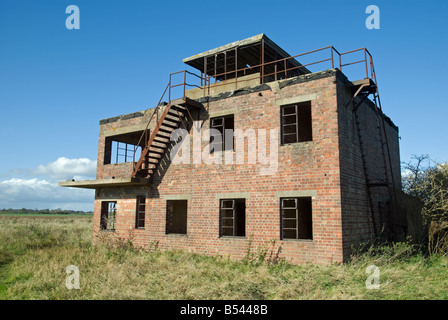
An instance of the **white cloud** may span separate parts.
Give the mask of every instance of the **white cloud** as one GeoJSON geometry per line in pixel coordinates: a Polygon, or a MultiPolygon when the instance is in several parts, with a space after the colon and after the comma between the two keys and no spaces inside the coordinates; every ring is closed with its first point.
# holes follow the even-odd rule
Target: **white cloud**
{"type": "Polygon", "coordinates": [[[64,157],[60,157],[55,161],[45,165],[39,165],[36,172],[39,175],[46,176],[55,179],[60,180],[64,180],[76,178],[77,179],[91,179],[95,177],[96,173],[96,161],[91,160],[87,158],[69,159],[64,157]]]}
{"type": "Polygon", "coordinates": [[[18,194],[20,190],[25,188],[30,191],[40,191],[48,189],[52,184],[45,180],[38,180],[37,178],[29,179],[25,179],[13,178],[11,179],[0,182],[0,189],[2,192],[0,195],[0,197],[4,197],[9,196],[14,196],[18,194]]]}
{"type": "Polygon", "coordinates": [[[34,178],[28,179],[14,178],[0,182],[0,208],[28,208],[32,209],[37,208],[41,209],[45,208],[54,209],[56,208],[88,211],[93,209],[94,190],[66,188],[59,187],[57,182],[34,178]]]}
{"type": "Polygon", "coordinates": [[[45,165],[40,165],[35,169],[19,169],[13,170],[8,174],[3,176],[3,181],[0,179],[0,208],[6,208],[53,209],[58,208],[65,209],[89,211],[93,210],[94,194],[94,190],[87,189],[69,188],[60,187],[57,182],[71,179],[82,180],[95,179],[96,173],[96,161],[85,158],[71,159],[64,157],[59,157],[58,159],[45,165]]]}

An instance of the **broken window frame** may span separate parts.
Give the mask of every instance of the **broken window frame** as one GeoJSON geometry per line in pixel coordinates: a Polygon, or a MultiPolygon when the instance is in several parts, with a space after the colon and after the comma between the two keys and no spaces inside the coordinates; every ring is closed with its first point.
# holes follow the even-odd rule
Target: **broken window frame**
{"type": "Polygon", "coordinates": [[[280,198],[281,227],[281,240],[313,240],[312,206],[312,197],[289,197],[287,198],[280,198]],[[294,237],[289,236],[285,236],[285,231],[294,231],[295,235],[294,237]],[[295,203],[293,206],[285,206],[285,202],[289,202],[287,201],[295,203]],[[292,215],[286,215],[286,210],[295,213],[292,215]],[[292,228],[290,223],[286,223],[286,221],[295,221],[295,223],[292,223],[293,227],[292,228]],[[301,221],[305,221],[305,223],[301,225],[301,221]],[[289,225],[286,228],[285,225],[289,225]],[[307,208],[309,205],[309,209],[307,208]]]}
{"type": "Polygon", "coordinates": [[[281,143],[282,145],[294,143],[306,142],[313,141],[312,128],[312,122],[311,101],[307,101],[299,103],[286,105],[282,105],[280,109],[281,121],[281,143]],[[290,113],[284,113],[289,108],[294,108],[294,112],[290,113]],[[286,142],[286,137],[291,137],[286,142]]]}
{"type": "Polygon", "coordinates": [[[220,237],[246,237],[246,199],[242,198],[243,199],[220,199],[220,237]],[[224,221],[231,221],[230,225],[224,221]],[[232,231],[226,233],[225,229],[232,231]],[[242,210],[242,212],[238,212],[237,210],[242,210]],[[230,206],[224,205],[226,204],[230,204],[230,206]],[[242,222],[242,226],[238,225],[242,222]]]}
{"type": "Polygon", "coordinates": [[[218,130],[221,134],[221,142],[219,143],[214,142],[214,137],[210,131],[210,154],[217,150],[214,145],[218,146],[218,151],[235,151],[234,134],[233,134],[235,127],[235,123],[234,114],[210,118],[210,129],[214,129],[218,130]],[[226,132],[229,132],[231,129],[232,133],[232,146],[226,144],[226,132]],[[214,122],[220,121],[221,119],[221,124],[214,124],[214,122]]]}
{"type": "Polygon", "coordinates": [[[105,231],[109,231],[114,232],[115,230],[116,219],[117,211],[117,201],[102,201],[101,203],[100,224],[100,230],[105,231]]]}
{"type": "Polygon", "coordinates": [[[146,197],[142,196],[138,196],[136,202],[136,213],[135,228],[138,229],[143,229],[145,228],[146,206],[146,197]]]}

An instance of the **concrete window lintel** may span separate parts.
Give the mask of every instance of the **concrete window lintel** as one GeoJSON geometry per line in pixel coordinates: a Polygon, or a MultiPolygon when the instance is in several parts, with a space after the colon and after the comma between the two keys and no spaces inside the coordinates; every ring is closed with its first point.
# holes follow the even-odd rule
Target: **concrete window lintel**
{"type": "Polygon", "coordinates": [[[215,195],[216,199],[250,199],[251,194],[247,192],[233,192],[231,193],[218,193],[215,195]]]}
{"type": "Polygon", "coordinates": [[[317,197],[317,191],[315,190],[294,190],[292,191],[279,191],[275,192],[275,197],[279,198],[296,197],[317,197]]]}
{"type": "Polygon", "coordinates": [[[317,95],[315,94],[306,94],[308,95],[304,95],[296,96],[291,98],[287,98],[277,99],[276,101],[277,105],[283,106],[281,105],[287,105],[299,103],[313,100],[317,99],[317,95]]]}
{"type": "Polygon", "coordinates": [[[172,194],[168,195],[163,195],[160,197],[164,200],[191,200],[191,194],[172,194]]]}
{"type": "Polygon", "coordinates": [[[142,124],[126,126],[124,127],[118,127],[114,129],[106,130],[103,133],[105,137],[111,137],[119,135],[131,133],[140,132],[144,131],[146,127],[146,123],[142,123],[142,124]]]}
{"type": "Polygon", "coordinates": [[[223,110],[212,112],[209,113],[209,118],[219,117],[224,116],[230,115],[238,113],[238,108],[233,108],[231,109],[223,110]]]}

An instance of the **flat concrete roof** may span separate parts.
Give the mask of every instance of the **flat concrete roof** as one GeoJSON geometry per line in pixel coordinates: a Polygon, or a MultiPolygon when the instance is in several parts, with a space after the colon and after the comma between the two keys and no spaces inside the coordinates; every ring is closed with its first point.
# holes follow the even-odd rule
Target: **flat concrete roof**
{"type": "MultiPolygon", "coordinates": [[[[291,56],[288,53],[270,39],[263,33],[245,39],[236,41],[183,59],[183,62],[203,72],[204,72],[204,58],[232,50],[236,48],[241,48],[238,53],[238,69],[245,66],[247,64],[252,66],[260,64],[261,50],[261,40],[264,40],[265,46],[265,62],[286,58],[291,56]]],[[[294,59],[287,60],[289,65],[295,67],[302,65],[294,59]]],[[[310,73],[307,69],[303,67],[303,73],[310,73]]],[[[210,58],[209,61],[214,65],[210,58]]],[[[208,71],[207,74],[212,75],[208,71]]]]}
{"type": "Polygon", "coordinates": [[[188,64],[188,62],[207,56],[213,55],[217,53],[223,52],[234,48],[237,47],[253,44],[259,42],[263,37],[267,38],[263,33],[243,40],[239,40],[207,51],[197,54],[187,58],[183,59],[183,62],[188,64]]]}

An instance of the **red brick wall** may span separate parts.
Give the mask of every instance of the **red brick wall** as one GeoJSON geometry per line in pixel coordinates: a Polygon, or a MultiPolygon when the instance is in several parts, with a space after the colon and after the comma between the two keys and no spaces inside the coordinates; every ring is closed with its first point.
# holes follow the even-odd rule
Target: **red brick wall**
{"type": "MultiPolygon", "coordinates": [[[[303,96],[311,96],[313,141],[278,146],[278,172],[274,175],[259,175],[261,164],[186,164],[174,165],[167,159],[159,166],[151,184],[148,188],[129,188],[119,187],[98,189],[95,202],[95,233],[99,228],[100,202],[116,199],[118,203],[116,234],[124,238],[131,238],[136,245],[148,246],[156,242],[161,249],[181,249],[211,255],[229,255],[235,258],[244,258],[250,243],[255,252],[258,246],[268,247],[278,256],[294,263],[314,262],[319,263],[342,262],[347,256],[347,246],[355,241],[368,238],[368,224],[364,218],[365,195],[359,186],[363,183],[357,168],[352,174],[348,165],[358,166],[359,156],[353,149],[357,141],[340,141],[351,136],[350,112],[339,105],[345,99],[334,72],[329,72],[321,77],[291,84],[281,88],[273,82],[267,90],[227,97],[204,104],[205,110],[199,114],[203,130],[210,128],[209,117],[227,110],[234,112],[235,129],[277,129],[280,135],[280,100],[303,96]],[[280,240],[280,197],[277,193],[288,191],[312,195],[313,240],[280,240]],[[246,200],[246,238],[219,237],[219,193],[243,193],[246,200]],[[188,200],[187,235],[166,234],[166,199],[183,198],[188,200]],[[140,195],[147,195],[145,230],[135,230],[136,197],[140,195]],[[340,159],[340,148],[346,154],[340,159]],[[341,188],[341,182],[354,185],[346,185],[341,188]]],[[[104,148],[104,132],[116,126],[134,125],[139,121],[145,121],[143,117],[102,124],[100,128],[98,179],[113,174],[109,165],[103,166],[104,148]]],[[[203,140],[201,150],[209,143],[203,140]]]]}
{"type": "Polygon", "coordinates": [[[358,118],[353,111],[352,95],[341,80],[338,84],[338,105],[340,156],[340,163],[342,206],[342,220],[344,244],[344,259],[349,258],[352,246],[364,242],[372,240],[377,237],[393,238],[394,234],[403,230],[397,229],[397,224],[404,226],[402,221],[398,221],[401,212],[399,195],[401,191],[400,160],[398,142],[398,128],[389,120],[384,121],[389,147],[385,144],[386,139],[384,133],[383,122],[381,118],[381,111],[376,112],[374,104],[370,101],[362,103],[356,111],[358,118]],[[389,181],[392,186],[392,173],[394,177],[396,190],[391,192],[392,199],[386,186],[378,186],[367,189],[361,153],[361,148],[364,155],[367,175],[369,182],[389,181]],[[370,192],[373,214],[371,212],[368,196],[368,192],[370,192]],[[388,154],[389,148],[392,167],[391,171],[388,154]],[[381,148],[381,138],[384,144],[384,155],[381,148]],[[396,204],[394,198],[395,194],[399,197],[396,204]]]}

